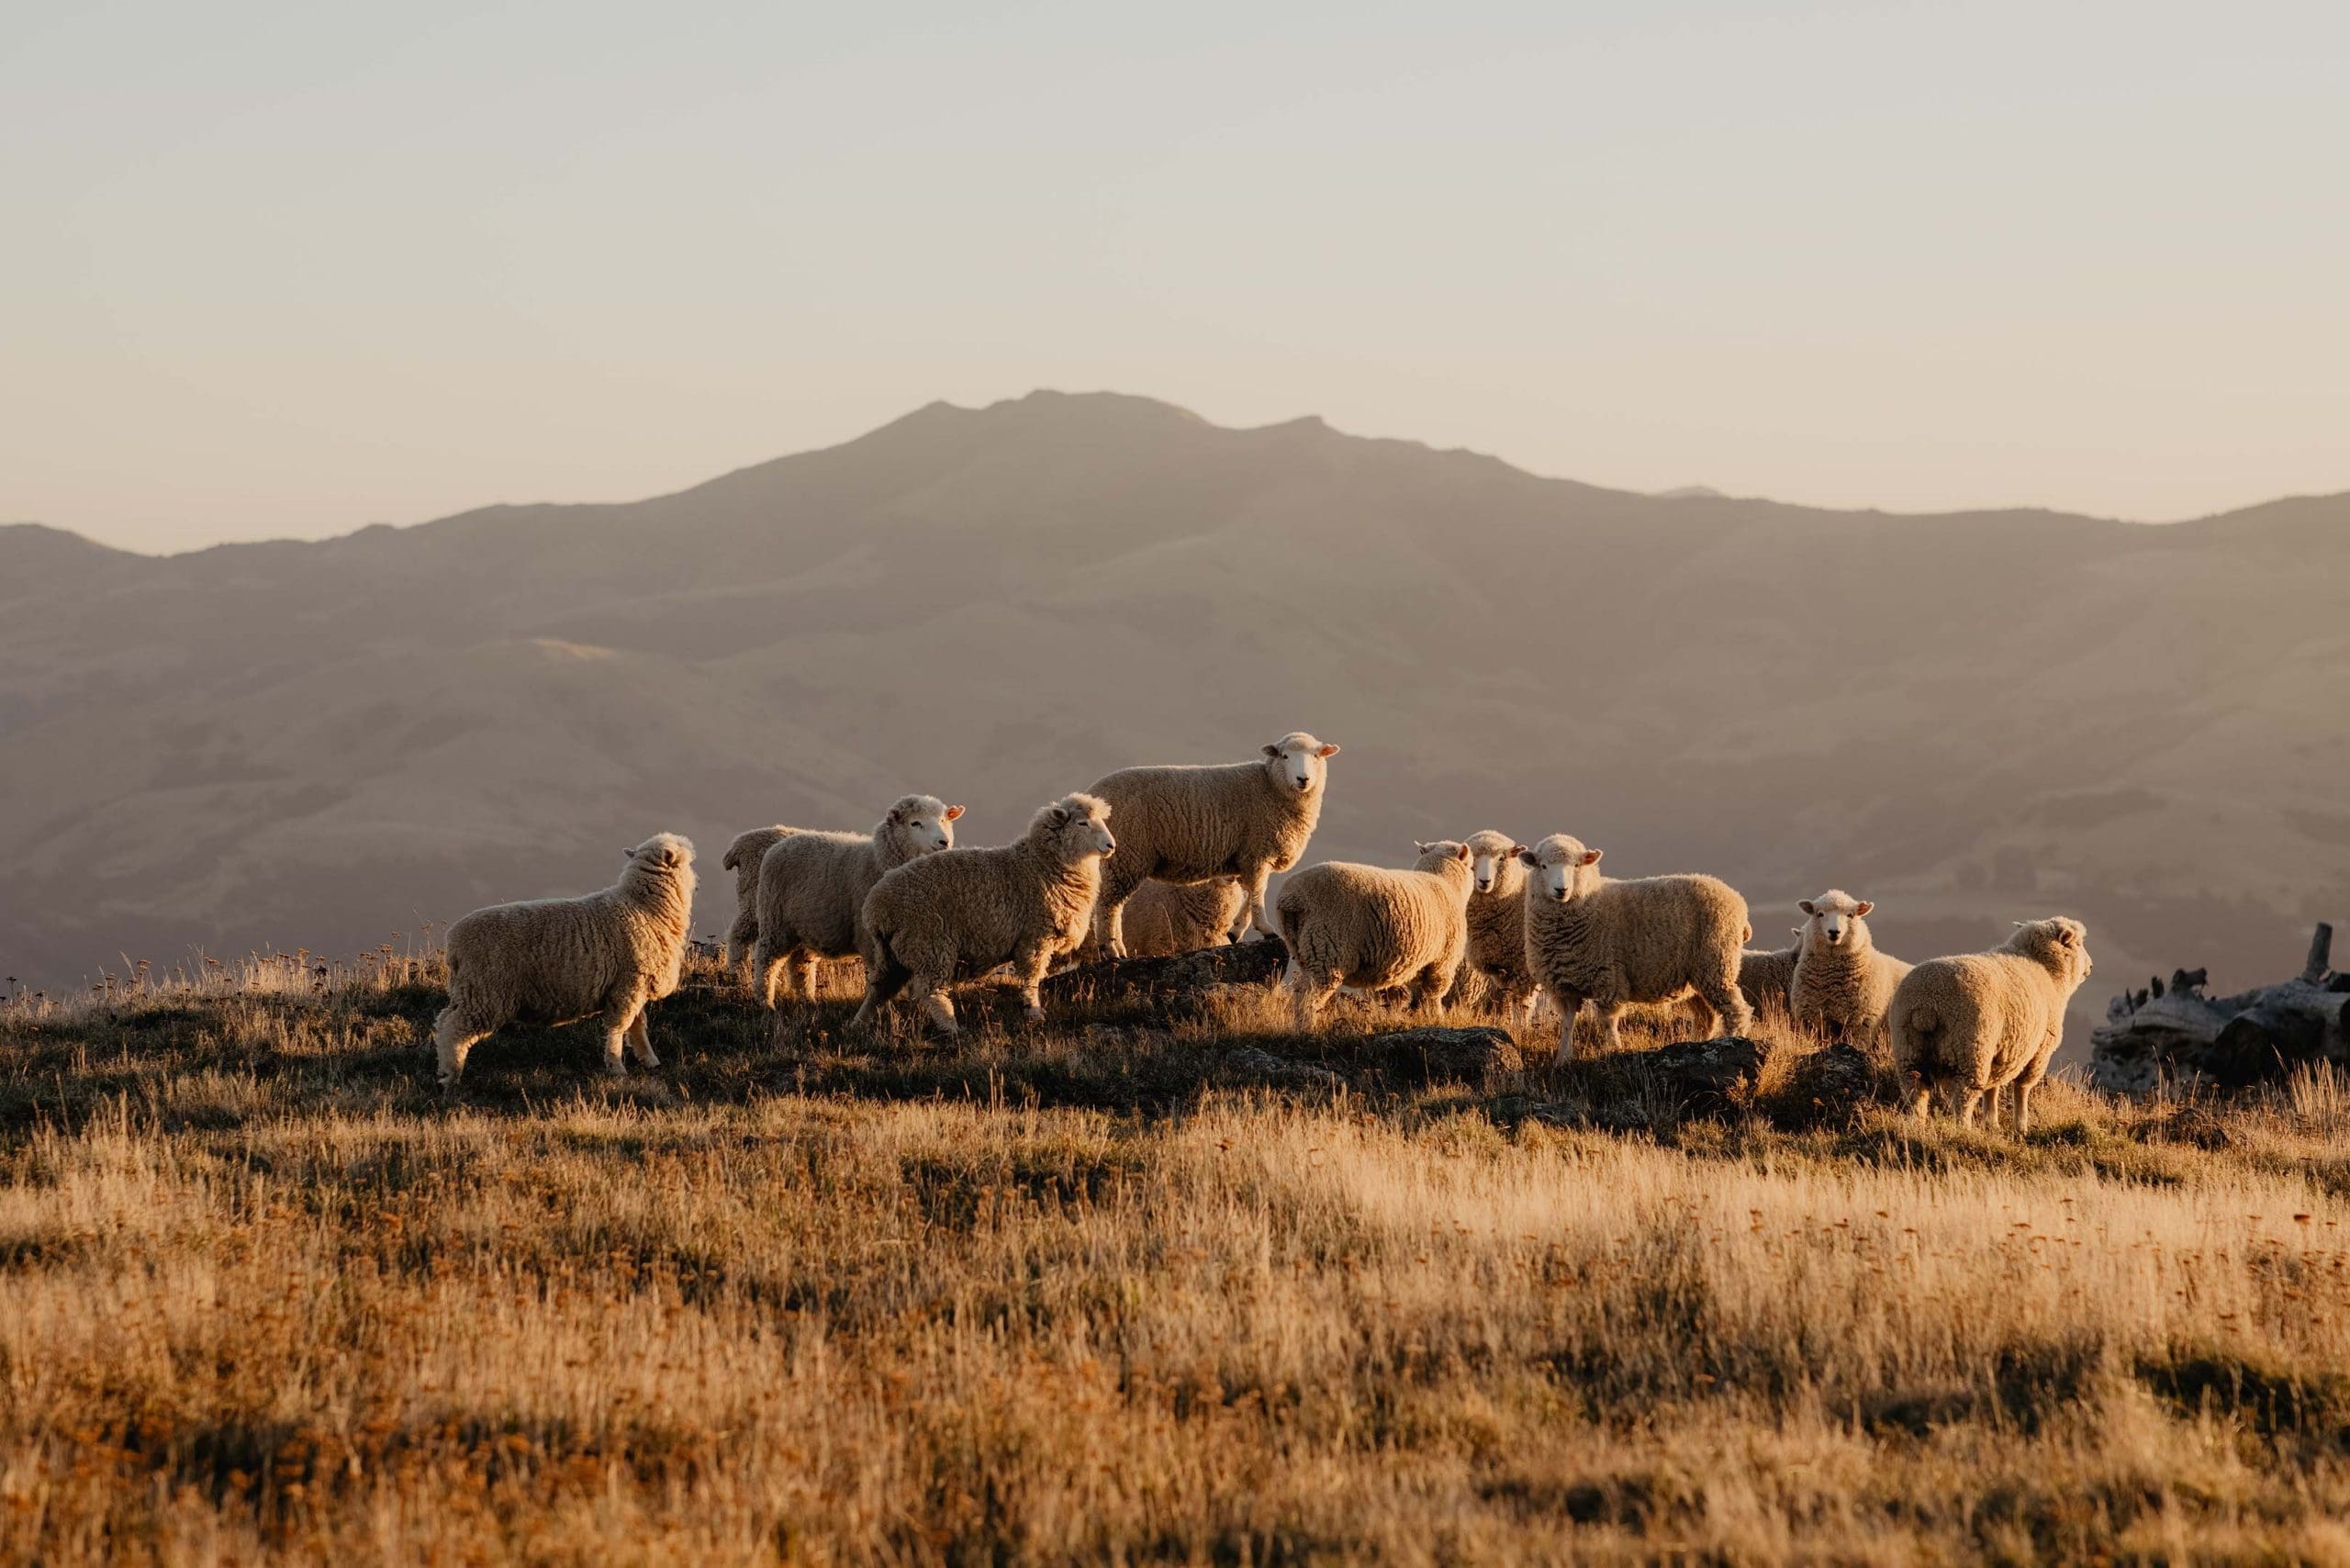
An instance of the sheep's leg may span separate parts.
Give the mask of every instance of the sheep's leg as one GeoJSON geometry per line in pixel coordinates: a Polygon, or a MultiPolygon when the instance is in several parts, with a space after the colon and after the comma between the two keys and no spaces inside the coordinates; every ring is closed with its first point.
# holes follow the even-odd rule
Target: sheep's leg
{"type": "Polygon", "coordinates": [[[1971,1129],[1976,1106],[1982,1096],[1982,1091],[1969,1087],[1958,1095],[1957,1119],[1962,1127],[1971,1129]]]}
{"type": "Polygon", "coordinates": [[[2000,1119],[2000,1110],[2003,1092],[2001,1086],[1994,1085],[1985,1092],[1986,1115],[1986,1128],[1991,1132],[1998,1129],[2000,1119]]]}
{"type": "Polygon", "coordinates": [[[1922,1122],[1929,1118],[1933,1092],[1931,1085],[1920,1083],[1909,1102],[1909,1111],[1914,1119],[1922,1122]]]}
{"type": "Polygon", "coordinates": [[[752,950],[747,984],[761,1006],[773,1010],[778,1004],[778,978],[788,956],[778,950],[764,933],[755,941],[752,950]]]}
{"type": "Polygon", "coordinates": [[[739,913],[728,933],[727,954],[730,964],[739,970],[746,988],[752,984],[753,977],[750,963],[756,941],[757,928],[755,913],[739,913]]]}
{"type": "Polygon", "coordinates": [[[2013,1130],[2020,1137],[2028,1132],[2030,1125],[2029,1109],[2030,1096],[2039,1081],[2036,1078],[2019,1081],[2015,1087],[2015,1114],[2013,1130]]]}
{"type": "Polygon", "coordinates": [[[1730,976],[1700,981],[1695,987],[1700,1002],[1713,1013],[1712,1025],[1716,1036],[1749,1036],[1754,1027],[1754,1013],[1735,981],[1734,971],[1730,976]]]}
{"type": "Polygon", "coordinates": [[[471,1047],[491,1031],[476,1028],[462,1017],[458,1008],[451,1006],[443,1009],[436,1020],[434,1035],[438,1065],[438,1080],[445,1091],[453,1092],[461,1078],[471,1047]]]}
{"type": "Polygon", "coordinates": [[[1622,1049],[1619,1022],[1624,1004],[1619,1002],[1593,999],[1606,1051],[1612,1054],[1622,1049]]]}
{"type": "Polygon", "coordinates": [[[951,1000],[946,995],[943,988],[934,987],[928,978],[917,975],[907,988],[907,996],[915,1008],[918,1017],[927,1022],[943,1036],[953,1036],[960,1033],[951,1000]]]}
{"type": "Polygon", "coordinates": [[[1046,945],[1037,944],[1014,954],[1011,966],[1019,984],[1025,1017],[1031,1024],[1043,1022],[1045,1015],[1041,1001],[1040,988],[1042,980],[1049,969],[1052,953],[1046,945]]]}
{"type": "Polygon", "coordinates": [[[641,1065],[649,1069],[658,1067],[660,1062],[649,1038],[648,1010],[640,1005],[629,1026],[627,1034],[629,1047],[641,1065]]]}
{"type": "Polygon", "coordinates": [[[1334,970],[1312,975],[1292,959],[1291,969],[1297,1027],[1302,1032],[1311,1032],[1319,1014],[1339,989],[1343,977],[1334,970]]]}
{"type": "Polygon", "coordinates": [[[1270,870],[1269,866],[1259,866],[1248,875],[1246,882],[1248,895],[1241,920],[1232,927],[1229,941],[1237,944],[1251,929],[1264,935],[1280,936],[1280,930],[1269,918],[1266,912],[1266,894],[1270,870]]]}
{"type": "Polygon", "coordinates": [[[784,958],[784,970],[789,992],[806,1003],[815,1001],[814,979],[816,965],[816,956],[804,947],[795,947],[784,958]]]}
{"type": "Polygon", "coordinates": [[[634,1015],[633,1008],[627,1010],[611,1010],[600,1014],[599,1020],[603,1037],[603,1063],[605,1071],[611,1076],[623,1077],[627,1074],[624,1049],[627,1034],[634,1015]]]}
{"type": "Polygon", "coordinates": [[[1102,958],[1121,959],[1127,956],[1124,935],[1123,921],[1124,897],[1113,903],[1105,893],[1096,909],[1096,924],[1102,958]]]}
{"type": "Polygon", "coordinates": [[[1560,1019],[1560,1032],[1555,1061],[1561,1066],[1575,1059],[1574,1032],[1585,998],[1583,993],[1562,987],[1545,984],[1540,991],[1560,1019]]]}

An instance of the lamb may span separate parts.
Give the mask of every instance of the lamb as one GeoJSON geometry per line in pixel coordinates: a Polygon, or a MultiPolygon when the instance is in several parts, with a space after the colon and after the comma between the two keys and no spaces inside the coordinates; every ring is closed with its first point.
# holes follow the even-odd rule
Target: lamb
{"type": "Polygon", "coordinates": [[[1419,856],[1410,871],[1326,861],[1298,872],[1285,882],[1276,905],[1281,935],[1290,951],[1289,980],[1296,999],[1300,1028],[1310,1028],[1316,1014],[1342,984],[1371,991],[1408,984],[1416,1009],[1426,1010],[1450,994],[1467,954],[1472,851],[1467,843],[1441,841],[1416,846],[1419,856]]]}
{"type": "Polygon", "coordinates": [[[851,1026],[870,1028],[884,1006],[908,986],[918,1011],[948,1036],[958,1031],[948,991],[955,980],[1010,963],[1031,1023],[1043,1018],[1039,984],[1056,958],[1074,953],[1088,935],[1106,859],[1119,848],[1107,825],[1113,809],[1094,795],[1073,793],[1037,810],[1024,838],[1002,847],[947,850],[912,860],[881,877],[865,903],[862,949],[867,970],[867,991],[851,1026]]]}
{"type": "Polygon", "coordinates": [[[603,1029],[605,1070],[624,1075],[623,1039],[647,1069],[659,1065],[646,1026],[646,1005],[677,991],[688,942],[694,891],[693,845],[682,836],[663,832],[631,850],[617,885],[583,897],[545,899],[486,907],[452,924],[445,937],[450,1001],[434,1024],[439,1079],[445,1092],[454,1092],[472,1046],[508,1024],[562,1025],[595,1016],[603,1029]]]}
{"type": "Polygon", "coordinates": [[[2015,1130],[2020,1134],[2029,1128],[2029,1101],[2061,1041],[2066,1006],[2092,970],[2084,924],[2069,917],[2054,917],[2021,924],[2001,946],[1988,952],[1937,958],[1918,965],[1900,981],[1891,1000],[1887,1019],[1895,1063],[1917,1081],[1910,1109],[1922,1119],[1936,1097],[1969,1126],[1976,1104],[1987,1092],[1990,1126],[1997,1126],[2001,1089],[2013,1082],[2016,1090],[2015,1130]]]}
{"type": "Polygon", "coordinates": [[[1856,900],[1836,889],[1816,899],[1801,901],[1798,906],[1807,918],[1799,941],[1797,959],[1787,992],[1793,1024],[1841,1044],[1849,1037],[1869,1046],[1884,1040],[1886,1011],[1897,988],[1912,966],[1875,949],[1865,918],[1874,907],[1872,901],[1856,900]]]}
{"type": "Polygon", "coordinates": [[[1565,834],[1550,835],[1519,857],[1529,872],[1524,896],[1528,963],[1561,1018],[1558,1060],[1572,1060],[1575,1018],[1584,1000],[1594,1002],[1610,1050],[1620,1047],[1618,1016],[1626,1005],[1678,1001],[1693,992],[1715,1016],[1714,1028],[1742,1036],[1752,1027],[1752,1012],[1738,985],[1742,945],[1752,935],[1745,900],[1724,882],[1705,875],[1676,875],[1619,881],[1605,878],[1596,868],[1603,853],[1565,834]]]}
{"type": "Polygon", "coordinates": [[[781,838],[797,831],[781,823],[743,832],[730,845],[722,861],[722,868],[735,872],[738,913],[727,935],[726,956],[730,965],[743,968],[746,985],[750,977],[749,962],[756,933],[756,899],[761,864],[767,850],[781,838]]]}
{"type": "Polygon", "coordinates": [[[811,999],[815,961],[854,956],[861,946],[860,915],[867,896],[884,875],[919,857],[952,847],[955,823],[965,809],[928,795],[904,795],[868,834],[790,831],[767,849],[760,863],[749,984],[763,1006],[778,1006],[778,977],[780,971],[789,994],[811,999]]]}
{"type": "Polygon", "coordinates": [[[1227,930],[1234,942],[1250,929],[1274,934],[1264,909],[1269,875],[1295,866],[1318,820],[1325,791],[1327,760],[1340,750],[1302,731],[1263,746],[1261,758],[1239,764],[1199,767],[1159,766],[1125,768],[1101,778],[1090,790],[1115,812],[1122,851],[1105,868],[1097,924],[1106,957],[1127,957],[1121,912],[1146,879],[1189,884],[1225,877],[1237,878],[1246,890],[1246,910],[1227,930]]]}
{"type": "Polygon", "coordinates": [[[1485,980],[1489,996],[1497,1000],[1503,1015],[1513,1018],[1530,1009],[1538,991],[1526,956],[1523,889],[1526,874],[1520,857],[1527,847],[1496,830],[1481,830],[1466,841],[1472,852],[1472,890],[1467,908],[1469,965],[1485,980]]]}
{"type": "Polygon", "coordinates": [[[1125,904],[1122,922],[1126,956],[1140,958],[1170,956],[1225,944],[1245,908],[1247,893],[1236,878],[1181,885],[1154,879],[1143,882],[1125,904]]]}
{"type": "Polygon", "coordinates": [[[1738,987],[1758,1016],[1786,1016],[1789,1013],[1789,997],[1800,948],[1801,926],[1791,931],[1799,940],[1785,948],[1774,950],[1745,949],[1740,953],[1738,987]]]}

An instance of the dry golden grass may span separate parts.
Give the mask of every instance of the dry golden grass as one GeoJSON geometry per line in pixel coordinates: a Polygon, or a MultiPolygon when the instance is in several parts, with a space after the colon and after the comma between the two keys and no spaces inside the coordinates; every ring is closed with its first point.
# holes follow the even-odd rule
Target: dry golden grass
{"type": "Polygon", "coordinates": [[[1534,1072],[1512,1084],[1268,1095],[1222,1070],[1232,1047],[1342,1054],[1361,1008],[1313,1041],[1287,1036],[1287,1010],[1231,996],[1188,1020],[1091,1015],[1037,1036],[991,1028],[956,1048],[842,1041],[838,1001],[769,1034],[711,970],[655,1014],[660,1073],[607,1083],[578,1030],[487,1042],[464,1105],[439,1106],[417,1033],[439,1002],[428,972],[391,966],[0,1013],[0,1559],[46,1562],[1292,1559],[1953,1560],[2350,1558],[2349,1095],[2329,1077],[2254,1107],[2121,1106],[2060,1087],[2030,1139],[1912,1125],[1874,1109],[1801,1133],[1773,1120],[1786,1050],[1753,1097],[1627,1136],[1559,1126],[1624,1087],[1625,1063],[1534,1072]]]}

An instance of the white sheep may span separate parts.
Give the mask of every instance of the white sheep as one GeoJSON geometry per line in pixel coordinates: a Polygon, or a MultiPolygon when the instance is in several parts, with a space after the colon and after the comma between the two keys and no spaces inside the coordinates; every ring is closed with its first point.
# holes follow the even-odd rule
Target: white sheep
{"type": "Polygon", "coordinates": [[[1796,1026],[1824,1036],[1831,1044],[1850,1040],[1870,1047],[1884,1039],[1886,1013],[1895,991],[1912,966],[1875,948],[1865,918],[1874,908],[1872,901],[1857,900],[1838,889],[1815,899],[1801,901],[1798,906],[1807,918],[1800,933],[1796,960],[1787,992],[1791,1018],[1796,1026]]]}
{"type": "Polygon", "coordinates": [[[919,857],[946,850],[953,845],[954,824],[965,809],[928,795],[902,796],[867,834],[792,831],[771,845],[759,865],[755,940],[748,979],[753,994],[769,1009],[778,1006],[778,975],[787,993],[811,1000],[817,959],[847,958],[860,951],[860,915],[869,892],[886,873],[919,857]]]}
{"type": "Polygon", "coordinates": [[[1097,920],[1102,946],[1109,958],[1128,957],[1122,926],[1122,908],[1147,879],[1187,884],[1230,876],[1246,890],[1246,910],[1228,930],[1234,942],[1250,929],[1274,934],[1264,907],[1269,875],[1296,865],[1318,820],[1325,792],[1327,760],[1341,749],[1300,731],[1263,746],[1260,759],[1232,765],[1139,767],[1114,771],[1093,785],[1090,792],[1107,802],[1116,816],[1121,852],[1106,868],[1097,920]]]}
{"type": "Polygon", "coordinates": [[[730,966],[742,969],[747,985],[751,974],[750,962],[756,934],[756,901],[761,865],[767,850],[781,838],[799,830],[780,824],[744,831],[731,843],[722,861],[722,868],[734,872],[738,912],[727,935],[725,958],[730,966]]]}
{"type": "Polygon", "coordinates": [[[1886,1016],[1896,1066],[1916,1079],[1911,1110],[1922,1118],[1936,1097],[1970,1126],[1976,1103],[1989,1095],[1988,1125],[1998,1126],[2001,1089],[2016,1086],[2016,1132],[2028,1131],[2030,1093],[2041,1082],[2061,1041],[2067,1004],[2092,970],[2083,924],[2068,917],[2054,917],[2020,924],[2001,947],[1988,952],[1936,958],[1916,965],[1897,987],[1886,1016]]]}
{"type": "Polygon", "coordinates": [[[474,912],[451,924],[445,936],[450,1000],[436,1020],[434,1034],[441,1083],[453,1092],[472,1046],[511,1022],[551,1026],[597,1017],[603,1030],[605,1070],[624,1074],[623,1040],[646,1068],[658,1066],[645,1021],[646,1005],[676,991],[688,943],[695,884],[692,844],[683,836],[664,833],[624,853],[628,860],[617,885],[593,894],[495,905],[474,912]]]}
{"type": "Polygon", "coordinates": [[[1369,991],[1408,985],[1415,1007],[1425,1011],[1449,995],[1466,957],[1472,852],[1466,843],[1440,841],[1416,846],[1419,856],[1409,871],[1342,862],[1326,862],[1303,869],[1286,879],[1275,905],[1281,935],[1290,950],[1288,976],[1296,1001],[1300,1027],[1306,1028],[1341,985],[1369,991]]]}
{"type": "Polygon", "coordinates": [[[1237,879],[1227,879],[1181,885],[1152,879],[1143,883],[1129,899],[1123,911],[1123,940],[1128,958],[1166,957],[1225,944],[1244,911],[1248,895],[1237,879]]]}
{"type": "Polygon", "coordinates": [[[1621,1047],[1617,1018],[1627,1005],[1675,1002],[1693,993],[1714,1014],[1714,1029],[1744,1036],[1752,1027],[1752,1013],[1738,985],[1741,949],[1752,933],[1744,899],[1718,879],[1701,875],[1675,875],[1619,881],[1603,877],[1596,868],[1603,852],[1564,834],[1550,835],[1519,857],[1529,872],[1524,893],[1528,964],[1561,1017],[1560,1061],[1572,1059],[1575,1017],[1585,1000],[1595,1004],[1609,1050],[1621,1047]]]}
{"type": "Polygon", "coordinates": [[[1539,992],[1526,958],[1523,888],[1527,872],[1520,858],[1527,847],[1497,830],[1480,830],[1466,841],[1472,852],[1472,890],[1467,908],[1469,966],[1485,980],[1488,992],[1505,1016],[1514,1018],[1529,1011],[1539,992]]]}
{"type": "Polygon", "coordinates": [[[1790,991],[1800,950],[1801,926],[1791,930],[1798,942],[1778,950],[1745,949],[1740,954],[1738,987],[1758,1016],[1788,1017],[1790,991]]]}
{"type": "Polygon", "coordinates": [[[1002,964],[1011,965],[1031,1022],[1043,1018],[1039,984],[1055,959],[1075,952],[1089,932],[1104,860],[1118,848],[1107,824],[1112,808],[1091,794],[1073,793],[1038,810],[1023,839],[1002,847],[951,849],[909,861],[879,879],[865,904],[863,952],[868,975],[866,995],[851,1026],[869,1027],[901,990],[908,990],[920,1014],[947,1035],[958,1031],[948,992],[957,980],[982,974],[1002,964]]]}

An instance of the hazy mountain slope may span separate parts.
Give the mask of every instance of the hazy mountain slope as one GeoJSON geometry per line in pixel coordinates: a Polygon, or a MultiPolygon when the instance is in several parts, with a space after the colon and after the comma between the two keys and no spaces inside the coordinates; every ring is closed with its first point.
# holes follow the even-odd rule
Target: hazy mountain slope
{"type": "Polygon", "coordinates": [[[721,924],[720,850],[736,829],[772,819],[859,826],[907,788],[967,801],[974,842],[1009,836],[1036,801],[1132,760],[1227,758],[1301,724],[1346,745],[1316,854],[1396,859],[1416,837],[1496,824],[1526,835],[1565,827],[1606,847],[1621,874],[1703,867],[1729,876],[1754,900],[1759,941],[1793,924],[1792,900],[1837,882],[1883,903],[1879,939],[1911,955],[1995,940],[2009,919],[2076,909],[2098,928],[2101,997],[2134,970],[2208,959],[2228,980],[2272,976],[2321,913],[2350,916],[2350,637],[2338,601],[2350,575],[2350,500],[2305,498],[2162,530],[2031,511],[1932,518],[1837,513],[1707,496],[1644,497],[1530,476],[1483,456],[1341,436],[1315,420],[1231,431],[1147,399],[1045,394],[977,411],[934,405],[845,446],[786,458],[631,506],[497,507],[420,527],[148,560],[46,531],[0,530],[1,966],[52,982],[132,957],[269,943],[344,948],[492,899],[599,884],[624,843],[674,826],[705,847],[704,928],[721,924]]]}

